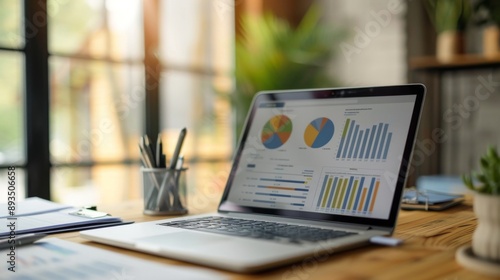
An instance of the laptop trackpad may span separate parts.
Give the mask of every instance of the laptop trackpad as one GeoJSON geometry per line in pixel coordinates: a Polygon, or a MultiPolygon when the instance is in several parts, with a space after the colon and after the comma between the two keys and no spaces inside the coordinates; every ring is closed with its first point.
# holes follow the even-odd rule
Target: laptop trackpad
{"type": "Polygon", "coordinates": [[[136,243],[138,247],[147,247],[150,249],[155,249],[159,250],[163,247],[174,248],[187,248],[194,247],[198,248],[202,246],[202,245],[213,244],[224,241],[228,241],[227,236],[221,236],[205,234],[197,232],[183,231],[172,233],[164,234],[137,239],[136,243]]]}

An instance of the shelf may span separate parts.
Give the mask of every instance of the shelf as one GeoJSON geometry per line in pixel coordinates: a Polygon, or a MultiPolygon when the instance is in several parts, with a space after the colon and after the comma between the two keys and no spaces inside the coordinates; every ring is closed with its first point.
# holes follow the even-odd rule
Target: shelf
{"type": "Polygon", "coordinates": [[[482,55],[476,54],[467,54],[463,55],[456,56],[451,59],[447,61],[438,60],[435,56],[420,57],[410,58],[409,62],[409,66],[410,70],[417,71],[433,70],[437,71],[448,70],[454,70],[470,68],[480,68],[496,66],[500,66],[500,55],[495,57],[486,57],[482,55]]]}

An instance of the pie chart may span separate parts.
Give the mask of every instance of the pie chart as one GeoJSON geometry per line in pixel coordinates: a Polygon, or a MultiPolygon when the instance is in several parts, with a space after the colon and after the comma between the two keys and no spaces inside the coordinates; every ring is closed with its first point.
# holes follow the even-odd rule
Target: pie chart
{"type": "Polygon", "coordinates": [[[293,126],[291,120],[287,116],[283,115],[276,115],[270,119],[264,126],[262,130],[261,136],[261,140],[264,146],[269,149],[274,149],[278,148],[287,142],[291,134],[293,126]]]}
{"type": "Polygon", "coordinates": [[[304,134],[304,140],[307,146],[314,148],[319,148],[325,145],[332,139],[334,132],[334,125],[332,121],[328,118],[322,117],[323,118],[318,118],[312,121],[306,128],[304,134]]]}

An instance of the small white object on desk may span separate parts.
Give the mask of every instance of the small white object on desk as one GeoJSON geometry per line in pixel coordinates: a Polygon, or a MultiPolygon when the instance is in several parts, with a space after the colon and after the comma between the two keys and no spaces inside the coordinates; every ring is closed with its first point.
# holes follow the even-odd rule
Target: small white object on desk
{"type": "Polygon", "coordinates": [[[375,236],[371,238],[370,237],[370,242],[374,244],[389,246],[397,246],[403,243],[403,240],[391,237],[379,236],[375,236]]]}

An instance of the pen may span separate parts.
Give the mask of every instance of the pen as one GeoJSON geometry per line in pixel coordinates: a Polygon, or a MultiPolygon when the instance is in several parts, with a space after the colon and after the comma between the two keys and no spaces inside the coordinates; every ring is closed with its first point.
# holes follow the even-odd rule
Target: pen
{"type": "Polygon", "coordinates": [[[150,158],[152,164],[152,168],[159,167],[158,164],[159,164],[155,159],[155,155],[153,147],[151,142],[149,139],[148,135],[144,135],[143,140],[144,141],[143,145],[145,150],[147,154],[150,158]]]}
{"type": "Polygon", "coordinates": [[[157,138],[156,147],[156,164],[158,168],[164,168],[166,167],[164,162],[163,159],[163,146],[161,137],[161,133],[159,133],[157,138]]]}
{"type": "Polygon", "coordinates": [[[182,146],[187,132],[187,128],[183,128],[180,133],[179,136],[170,164],[170,167],[168,168],[175,170],[182,146]]]}
{"type": "MultiPolygon", "coordinates": [[[[151,158],[145,146],[145,141],[144,137],[141,137],[139,144],[141,161],[146,168],[153,168],[155,167],[152,162],[151,158]]],[[[159,182],[158,182],[156,177],[151,173],[149,173],[149,175],[154,185],[154,189],[152,187],[148,194],[147,199],[147,207],[153,207],[153,203],[154,203],[157,195],[161,187],[159,182]]]]}
{"type": "Polygon", "coordinates": [[[4,249],[12,247],[18,247],[31,244],[40,239],[46,236],[46,234],[38,234],[34,233],[36,234],[28,234],[16,236],[13,239],[9,238],[1,239],[0,242],[0,249],[4,249]]]}
{"type": "Polygon", "coordinates": [[[144,147],[144,143],[142,141],[139,143],[140,153],[141,159],[146,168],[155,168],[154,163],[150,155],[147,151],[147,149],[148,148],[144,147]]]}
{"type": "Polygon", "coordinates": [[[182,146],[188,130],[184,127],[181,131],[179,135],[173,155],[170,162],[169,171],[160,186],[160,189],[157,198],[157,202],[156,204],[157,210],[163,208],[164,205],[167,209],[171,207],[170,204],[170,198],[169,193],[173,190],[171,190],[173,186],[176,182],[175,177],[176,169],[182,146]]]}

